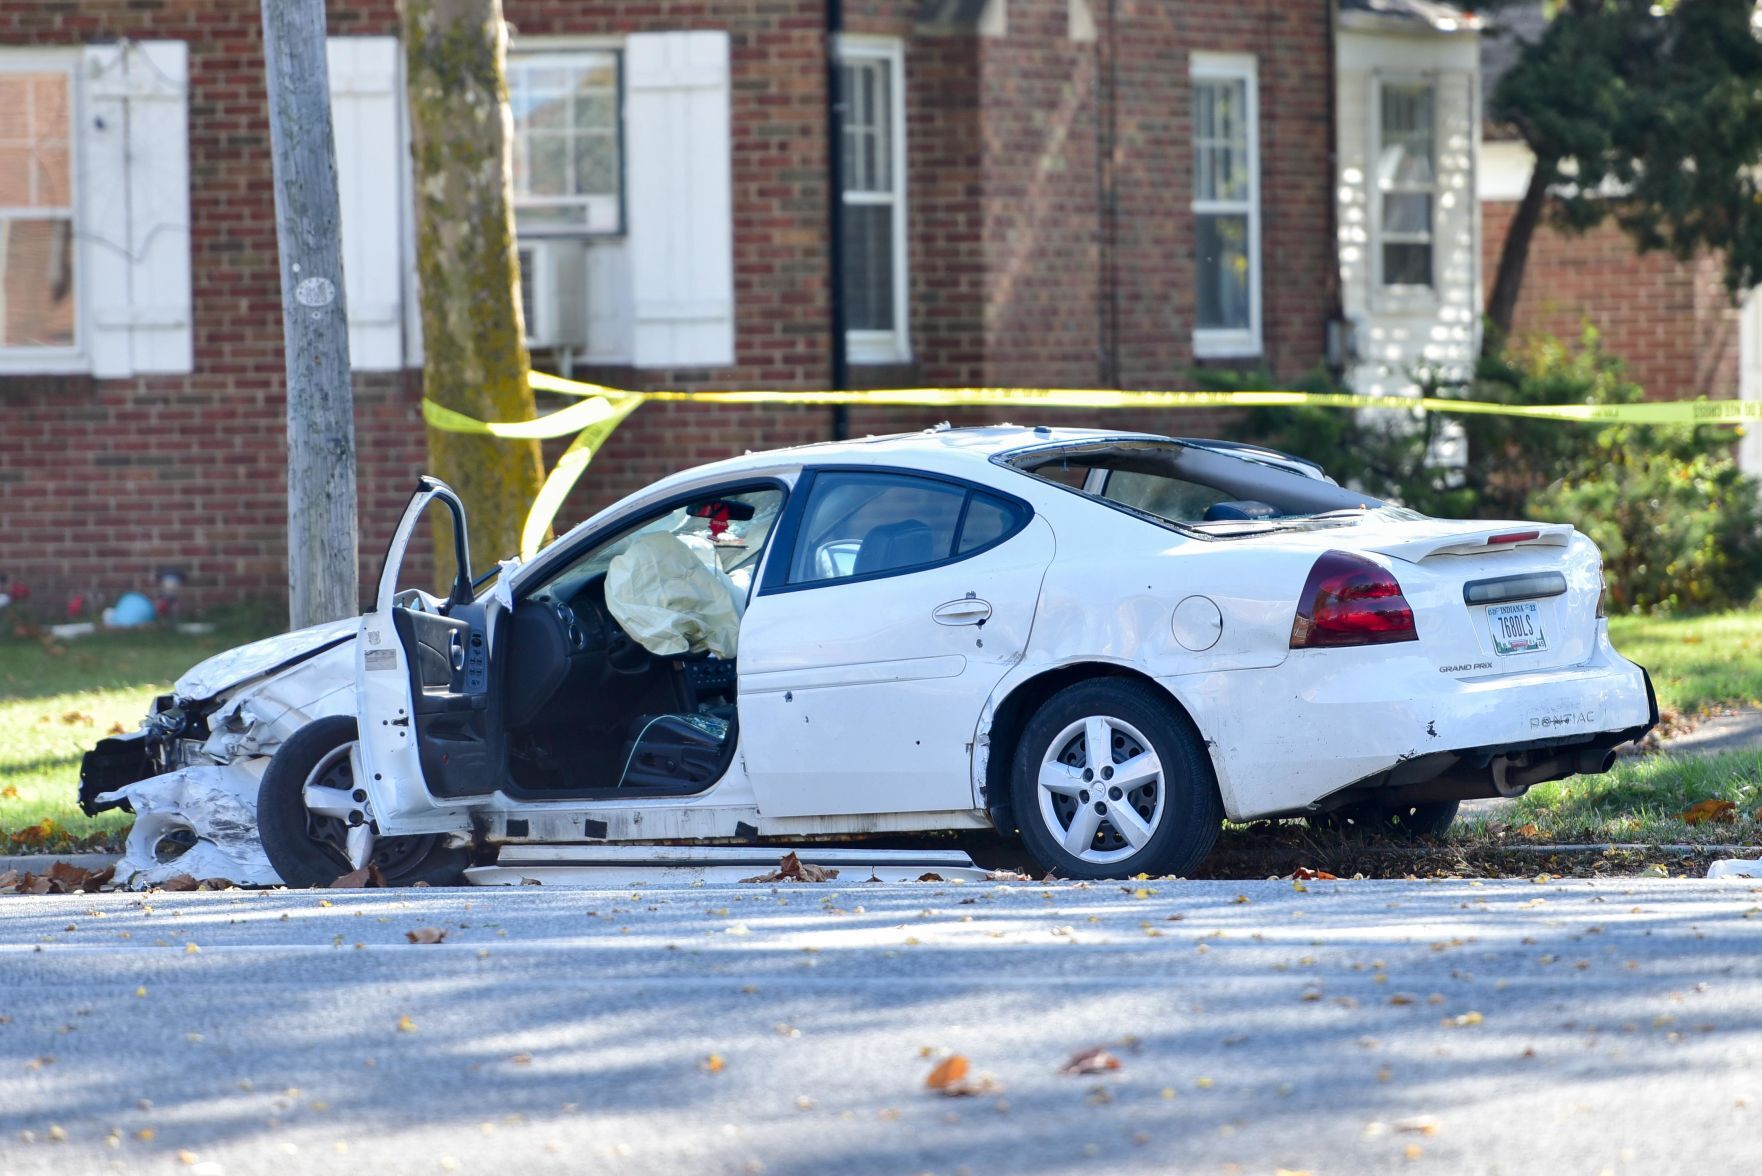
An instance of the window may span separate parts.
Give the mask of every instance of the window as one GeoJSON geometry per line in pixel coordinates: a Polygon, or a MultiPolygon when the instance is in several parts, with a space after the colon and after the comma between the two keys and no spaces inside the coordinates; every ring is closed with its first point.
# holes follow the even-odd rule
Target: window
{"type": "Polygon", "coordinates": [[[703,551],[713,551],[718,563],[742,593],[746,592],[784,502],[784,491],[770,486],[726,492],[706,491],[692,499],[636,521],[599,540],[525,595],[565,601],[572,599],[595,577],[606,573],[613,559],[624,551],[637,536],[654,533],[674,533],[703,551]]]}
{"type": "Polygon", "coordinates": [[[507,74],[514,128],[514,188],[517,231],[523,235],[601,234],[622,232],[622,167],[619,68],[619,54],[610,50],[519,52],[509,54],[507,74]]]}
{"type": "Polygon", "coordinates": [[[1194,54],[1192,60],[1193,205],[1196,269],[1194,352],[1199,358],[1259,355],[1261,351],[1260,266],[1256,60],[1250,55],[1194,54]]]}
{"type": "Polygon", "coordinates": [[[24,356],[56,352],[74,353],[79,340],[72,142],[73,72],[30,58],[0,63],[0,354],[24,356]]]}
{"type": "Polygon", "coordinates": [[[909,359],[904,168],[903,59],[897,42],[845,39],[840,40],[841,78],[844,112],[841,140],[843,177],[843,281],[848,357],[852,362],[897,362],[909,359]]]}
{"type": "Polygon", "coordinates": [[[900,474],[832,471],[815,474],[795,537],[787,582],[793,586],[857,577],[864,578],[923,567],[976,553],[1012,535],[1026,519],[1020,506],[1006,498],[962,485],[900,474]]]}
{"type": "Polygon", "coordinates": [[[1378,199],[1380,285],[1387,287],[1431,288],[1434,283],[1433,228],[1436,196],[1435,87],[1429,82],[1405,83],[1383,82],[1379,88],[1378,115],[1379,134],[1375,168],[1378,199]]]}

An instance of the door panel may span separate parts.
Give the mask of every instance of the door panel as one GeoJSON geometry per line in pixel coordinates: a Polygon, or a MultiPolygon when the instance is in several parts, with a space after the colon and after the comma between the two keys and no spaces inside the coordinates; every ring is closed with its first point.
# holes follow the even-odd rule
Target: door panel
{"type": "MultiPolygon", "coordinates": [[[[970,775],[972,745],[981,709],[998,681],[1019,660],[1028,640],[1043,574],[1054,553],[1053,533],[1044,519],[1036,517],[1003,543],[953,562],[871,579],[846,579],[785,591],[766,591],[751,603],[742,624],[739,693],[742,754],[763,815],[768,817],[971,809],[975,804],[970,775]]],[[[883,541],[897,546],[898,535],[883,535],[883,541]]],[[[811,568],[816,552],[799,559],[811,568]]]]}
{"type": "Polygon", "coordinates": [[[433,479],[422,478],[390,542],[373,609],[363,615],[357,647],[356,675],[362,772],[382,833],[411,833],[459,827],[464,817],[436,803],[435,797],[489,793],[499,782],[499,741],[490,741],[489,648],[483,605],[472,602],[463,507],[453,490],[433,479]],[[427,506],[439,500],[453,513],[459,576],[447,601],[417,590],[398,591],[400,571],[414,531],[427,506]]]}

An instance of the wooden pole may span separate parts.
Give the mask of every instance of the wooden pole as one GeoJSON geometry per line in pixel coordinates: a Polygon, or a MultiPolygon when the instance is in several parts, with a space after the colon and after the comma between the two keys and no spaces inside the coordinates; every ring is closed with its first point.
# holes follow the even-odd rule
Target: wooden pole
{"type": "Polygon", "coordinates": [[[281,274],[287,392],[288,468],[288,571],[290,623],[296,629],[359,613],[357,494],[353,406],[341,248],[339,200],[328,79],[324,0],[261,0],[281,274]]]}

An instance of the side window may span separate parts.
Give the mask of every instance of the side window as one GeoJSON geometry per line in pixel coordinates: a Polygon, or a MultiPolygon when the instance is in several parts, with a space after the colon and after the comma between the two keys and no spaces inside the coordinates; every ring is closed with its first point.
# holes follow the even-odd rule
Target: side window
{"type": "Polygon", "coordinates": [[[959,485],[899,474],[833,471],[816,475],[798,528],[787,583],[797,585],[876,575],[932,565],[979,549],[1006,536],[1021,523],[1018,509],[1005,499],[959,485]]]}
{"type": "Polygon", "coordinates": [[[644,517],[594,544],[527,594],[546,594],[558,600],[569,600],[593,578],[605,574],[613,560],[640,534],[673,533],[698,550],[707,563],[712,557],[744,598],[784,502],[783,491],[768,487],[721,494],[711,491],[662,513],[644,517]]]}
{"type": "Polygon", "coordinates": [[[1003,538],[1017,523],[1018,509],[1007,501],[988,494],[974,492],[970,499],[958,541],[957,554],[967,554],[1003,538]]]}

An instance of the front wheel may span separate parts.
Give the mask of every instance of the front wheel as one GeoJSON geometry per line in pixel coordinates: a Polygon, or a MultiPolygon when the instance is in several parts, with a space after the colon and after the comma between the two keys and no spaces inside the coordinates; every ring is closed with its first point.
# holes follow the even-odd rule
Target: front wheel
{"type": "Polygon", "coordinates": [[[1017,745],[1012,772],[1012,800],[1024,845],[1043,867],[1067,877],[1084,879],[1128,877],[1138,874],[1186,874],[1199,865],[1217,840],[1223,814],[1213,771],[1200,742],[1166,696],[1138,682],[1106,679],[1078,683],[1054,695],[1030,718],[1017,745]]]}
{"type": "Polygon", "coordinates": [[[465,850],[447,848],[439,834],[381,838],[374,834],[365,792],[354,778],[354,748],[359,735],[356,720],[349,716],[329,716],[310,723],[285,740],[272,757],[260,784],[257,813],[259,838],[272,865],[287,885],[295,887],[323,886],[364,865],[374,864],[389,885],[451,885],[459,883],[468,858],[465,850]]]}

